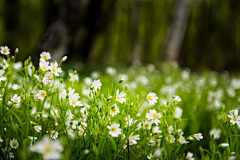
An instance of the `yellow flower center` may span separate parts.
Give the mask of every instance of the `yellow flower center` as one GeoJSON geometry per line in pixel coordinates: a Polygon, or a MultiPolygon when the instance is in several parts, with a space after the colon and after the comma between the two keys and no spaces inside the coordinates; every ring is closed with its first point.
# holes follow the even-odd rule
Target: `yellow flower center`
{"type": "Polygon", "coordinates": [[[43,59],[47,60],[47,55],[45,55],[44,54],[43,59]]]}
{"type": "Polygon", "coordinates": [[[237,121],[237,116],[234,115],[233,117],[233,121],[237,121]]]}
{"type": "Polygon", "coordinates": [[[50,75],[46,77],[49,79],[51,79],[53,77],[50,75]]]}
{"type": "Polygon", "coordinates": [[[149,128],[149,124],[145,124],[145,128],[149,128]]]}
{"type": "Polygon", "coordinates": [[[115,107],[110,110],[114,113],[116,112],[116,108],[115,107]]]}
{"type": "Polygon", "coordinates": [[[154,113],[153,116],[154,120],[155,119],[158,117],[157,113],[154,113]]]}
{"type": "Polygon", "coordinates": [[[41,94],[41,97],[45,97],[46,96],[45,92],[41,92],[40,96],[41,94]]]}
{"type": "Polygon", "coordinates": [[[52,152],[53,148],[50,146],[46,146],[44,150],[44,153],[42,154],[47,154],[52,152]]]}
{"type": "Polygon", "coordinates": [[[43,66],[42,67],[43,70],[47,70],[47,68],[45,65],[43,66]]]}
{"type": "Polygon", "coordinates": [[[6,51],[8,50],[4,49],[1,51],[6,54],[8,52],[6,51]]]}
{"type": "Polygon", "coordinates": [[[116,98],[118,100],[120,100],[119,95],[117,95],[116,98]]]}
{"type": "Polygon", "coordinates": [[[55,68],[54,68],[52,68],[52,72],[54,72],[55,74],[56,70],[55,68]]]}
{"type": "Polygon", "coordinates": [[[112,133],[113,132],[116,132],[117,129],[115,128],[111,128],[112,133]]]}
{"type": "Polygon", "coordinates": [[[77,103],[76,102],[75,100],[72,100],[72,103],[73,105],[77,103]]]}
{"type": "Polygon", "coordinates": [[[15,102],[17,102],[20,101],[16,98],[12,100],[15,102]]]}
{"type": "Polygon", "coordinates": [[[151,101],[153,100],[153,97],[152,96],[148,96],[148,100],[151,101]]]}
{"type": "Polygon", "coordinates": [[[11,144],[13,148],[17,147],[18,146],[17,142],[12,142],[11,144]]]}

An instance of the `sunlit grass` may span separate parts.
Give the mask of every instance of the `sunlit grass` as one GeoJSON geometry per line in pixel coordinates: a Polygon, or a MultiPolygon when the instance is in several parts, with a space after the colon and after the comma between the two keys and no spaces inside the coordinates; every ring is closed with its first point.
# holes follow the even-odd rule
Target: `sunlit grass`
{"type": "Polygon", "coordinates": [[[237,76],[233,77],[226,73],[207,72],[199,74],[193,73],[188,69],[181,69],[175,64],[158,67],[150,65],[140,67],[118,68],[107,67],[105,71],[94,71],[86,78],[76,72],[69,72],[61,68],[61,64],[66,60],[66,56],[59,62],[50,62],[52,56],[47,52],[43,52],[39,61],[39,69],[33,66],[29,57],[23,64],[14,62],[19,50],[16,50],[11,57],[7,47],[1,48],[2,57],[0,61],[0,85],[1,89],[0,112],[0,153],[1,159],[8,159],[12,158],[21,159],[150,159],[222,159],[239,158],[239,137],[240,115],[238,117],[240,80],[237,76]]]}

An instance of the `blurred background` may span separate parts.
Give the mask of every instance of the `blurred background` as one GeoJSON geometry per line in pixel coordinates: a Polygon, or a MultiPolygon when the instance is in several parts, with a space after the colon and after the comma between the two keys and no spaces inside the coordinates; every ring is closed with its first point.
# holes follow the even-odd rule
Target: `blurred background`
{"type": "Polygon", "coordinates": [[[31,55],[36,64],[41,51],[49,51],[52,55],[53,59],[58,60],[65,55],[69,56],[69,61],[79,61],[86,65],[92,66],[107,65],[114,65],[120,62],[127,65],[135,65],[152,63],[155,64],[176,61],[183,67],[188,67],[194,70],[204,69],[240,71],[240,0],[0,0],[0,45],[6,45],[10,47],[12,51],[16,48],[20,48],[20,54],[17,60],[23,60],[31,55]]]}

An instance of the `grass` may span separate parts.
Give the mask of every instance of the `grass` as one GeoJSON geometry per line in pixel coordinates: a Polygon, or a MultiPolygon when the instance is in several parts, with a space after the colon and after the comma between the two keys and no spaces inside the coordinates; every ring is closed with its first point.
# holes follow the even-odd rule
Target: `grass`
{"type": "Polygon", "coordinates": [[[193,73],[188,69],[181,69],[175,64],[157,67],[153,65],[118,69],[109,67],[101,71],[94,71],[86,77],[74,71],[61,70],[61,65],[65,60],[58,63],[54,62],[49,62],[47,53],[41,53],[43,59],[46,54],[45,61],[41,60],[39,69],[32,66],[30,58],[25,61],[23,66],[17,66],[15,60],[18,50],[12,55],[2,55],[0,62],[2,69],[0,79],[1,94],[0,109],[0,155],[1,159],[52,159],[160,159],[228,159],[239,158],[239,133],[240,117],[236,114],[239,109],[240,82],[239,75],[231,75],[227,73],[217,73],[209,71],[201,73],[193,73]],[[235,109],[235,118],[233,113],[228,112],[235,109]]]}

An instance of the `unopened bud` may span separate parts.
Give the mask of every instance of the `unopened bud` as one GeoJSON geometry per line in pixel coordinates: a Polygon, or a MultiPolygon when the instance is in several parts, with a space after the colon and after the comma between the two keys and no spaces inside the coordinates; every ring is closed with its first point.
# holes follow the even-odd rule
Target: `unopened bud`
{"type": "Polygon", "coordinates": [[[62,62],[65,62],[67,60],[67,56],[65,56],[62,58],[62,62]]]}
{"type": "Polygon", "coordinates": [[[17,47],[15,50],[15,54],[18,54],[19,53],[19,49],[17,47]]]}

